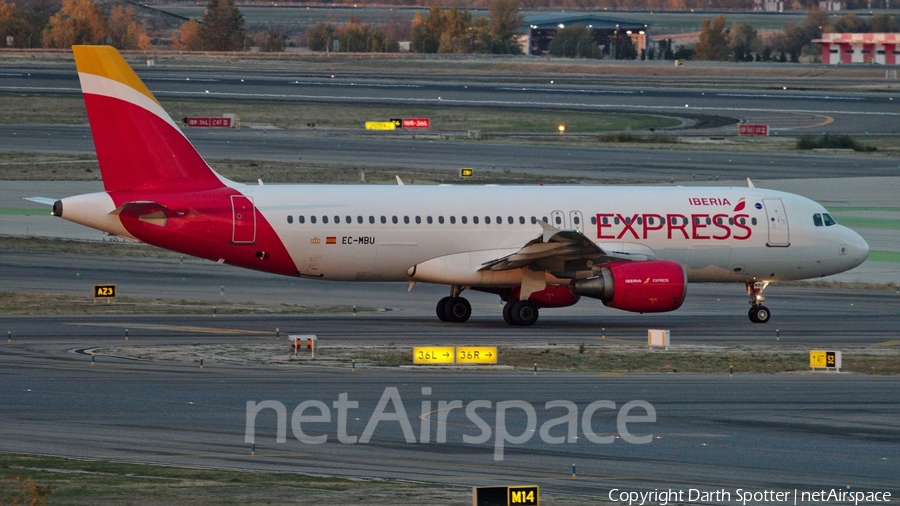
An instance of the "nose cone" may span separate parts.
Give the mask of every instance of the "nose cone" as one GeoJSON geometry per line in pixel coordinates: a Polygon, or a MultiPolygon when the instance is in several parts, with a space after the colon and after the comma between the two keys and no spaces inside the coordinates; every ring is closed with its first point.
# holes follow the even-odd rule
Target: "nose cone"
{"type": "Polygon", "coordinates": [[[863,263],[866,259],[869,253],[869,246],[867,243],[859,234],[852,230],[846,229],[845,233],[846,249],[847,247],[846,256],[850,264],[847,269],[850,269],[856,267],[863,263]]]}

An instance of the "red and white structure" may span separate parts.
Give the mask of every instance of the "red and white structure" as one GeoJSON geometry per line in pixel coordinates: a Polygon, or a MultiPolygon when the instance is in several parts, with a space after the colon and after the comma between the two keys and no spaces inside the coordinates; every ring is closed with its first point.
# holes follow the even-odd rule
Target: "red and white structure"
{"type": "Polygon", "coordinates": [[[822,50],[821,62],[831,64],[870,63],[889,65],[897,65],[900,61],[900,33],[823,33],[822,38],[812,41],[821,46],[822,50]]]}

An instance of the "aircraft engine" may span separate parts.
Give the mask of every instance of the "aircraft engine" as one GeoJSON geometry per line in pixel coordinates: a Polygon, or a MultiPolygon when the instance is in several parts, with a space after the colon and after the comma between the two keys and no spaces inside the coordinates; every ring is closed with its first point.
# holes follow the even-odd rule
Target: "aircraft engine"
{"type": "Polygon", "coordinates": [[[572,288],[575,294],[599,299],[609,307],[638,313],[674,311],[682,305],[686,293],[687,275],[682,265],[676,262],[665,260],[611,263],[602,266],[596,276],[573,281],[572,288]]]}

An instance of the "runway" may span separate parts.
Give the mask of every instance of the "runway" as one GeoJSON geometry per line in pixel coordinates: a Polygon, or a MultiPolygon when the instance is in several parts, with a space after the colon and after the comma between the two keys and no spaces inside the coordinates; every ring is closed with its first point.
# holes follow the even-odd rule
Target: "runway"
{"type": "MultiPolygon", "coordinates": [[[[458,171],[460,167],[473,167],[480,175],[507,171],[576,179],[585,183],[692,184],[722,180],[741,181],[745,179],[827,178],[873,176],[896,176],[900,163],[896,158],[834,154],[811,154],[713,151],[700,148],[693,150],[645,150],[609,147],[561,146],[452,141],[433,139],[384,138],[369,136],[358,138],[299,130],[231,130],[205,131],[194,129],[185,133],[201,154],[209,159],[234,159],[296,162],[396,168],[414,168],[458,171]]],[[[93,145],[89,126],[0,125],[0,152],[45,152],[93,154],[93,145]]]]}
{"type": "MultiPolygon", "coordinates": [[[[900,94],[893,92],[882,93],[797,90],[787,80],[772,78],[766,89],[694,86],[684,82],[681,87],[665,87],[657,83],[631,83],[627,84],[565,83],[565,77],[548,75],[545,79],[512,75],[492,75],[473,80],[465,77],[429,76],[419,73],[398,72],[393,75],[310,75],[299,66],[296,71],[259,69],[255,67],[204,70],[137,66],[136,71],[157,98],[186,98],[206,100],[274,101],[483,107],[546,110],[616,111],[695,118],[688,125],[700,124],[705,134],[736,134],[736,122],[771,124],[772,135],[836,133],[861,134],[895,134],[900,132],[900,94]]],[[[49,65],[40,67],[6,65],[0,73],[0,92],[39,94],[76,94],[81,91],[73,65],[49,65]]]]}

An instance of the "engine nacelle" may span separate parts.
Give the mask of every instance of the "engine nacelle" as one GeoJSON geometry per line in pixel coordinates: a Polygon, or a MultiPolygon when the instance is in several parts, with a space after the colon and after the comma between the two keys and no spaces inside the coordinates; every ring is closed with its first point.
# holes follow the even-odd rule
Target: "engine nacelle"
{"type": "Polygon", "coordinates": [[[573,290],[575,294],[599,299],[609,307],[638,313],[673,311],[681,306],[685,298],[687,282],[686,272],[682,265],[676,262],[664,260],[637,262],[620,262],[608,264],[602,267],[597,276],[585,279],[581,279],[573,281],[573,290]]]}
{"type": "MultiPolygon", "coordinates": [[[[540,308],[554,308],[565,307],[573,305],[579,301],[580,296],[571,292],[570,286],[548,286],[542,291],[534,292],[529,296],[528,300],[540,308]]],[[[509,296],[507,300],[520,300],[521,288],[517,286],[512,288],[509,296]]]]}

